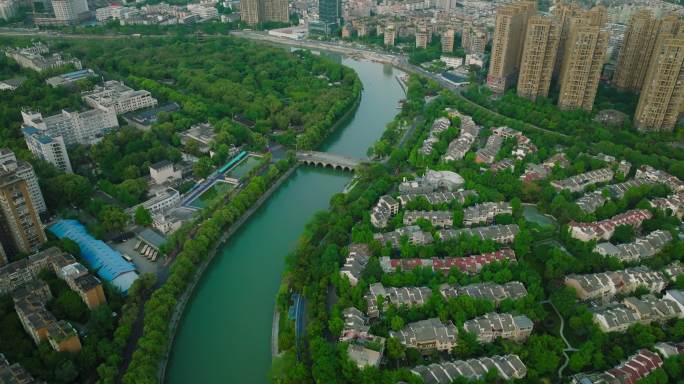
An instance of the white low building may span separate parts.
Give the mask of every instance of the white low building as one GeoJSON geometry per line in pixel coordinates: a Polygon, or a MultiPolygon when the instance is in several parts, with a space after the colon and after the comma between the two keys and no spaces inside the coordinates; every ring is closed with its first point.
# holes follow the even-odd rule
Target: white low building
{"type": "Polygon", "coordinates": [[[457,68],[463,65],[463,58],[459,57],[440,56],[440,60],[449,68],[457,68]]]}
{"type": "Polygon", "coordinates": [[[149,167],[150,176],[155,183],[160,185],[168,182],[178,180],[182,178],[182,172],[174,167],[174,164],[168,161],[164,160],[154,164],[149,167]]]}
{"type": "Polygon", "coordinates": [[[179,206],[181,201],[180,195],[178,191],[172,188],[167,188],[153,197],[142,203],[128,209],[127,210],[127,214],[133,215],[138,207],[141,206],[153,215],[162,214],[171,209],[179,206]]]}
{"type": "Polygon", "coordinates": [[[133,111],[150,107],[154,107],[158,104],[157,100],[151,96],[151,93],[145,90],[135,90],[127,86],[122,82],[112,80],[105,82],[104,86],[96,86],[93,90],[84,92],[82,95],[83,101],[87,104],[95,108],[106,109],[113,109],[116,114],[122,114],[133,111]]]}

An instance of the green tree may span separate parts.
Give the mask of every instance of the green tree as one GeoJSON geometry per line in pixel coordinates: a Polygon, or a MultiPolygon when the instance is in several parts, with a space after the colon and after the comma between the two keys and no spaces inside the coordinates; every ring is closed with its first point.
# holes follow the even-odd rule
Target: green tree
{"type": "Polygon", "coordinates": [[[620,225],[616,227],[611,239],[612,242],[620,244],[621,243],[627,243],[633,241],[636,237],[636,235],[634,227],[630,225],[620,225]]]}
{"type": "Polygon", "coordinates": [[[389,358],[396,361],[403,360],[406,356],[406,350],[404,346],[397,338],[389,337],[386,342],[387,353],[389,358]]]}
{"type": "Polygon", "coordinates": [[[135,215],[135,223],[142,226],[150,226],[152,223],[152,217],[150,213],[145,207],[141,205],[136,208],[135,215]]]}
{"type": "Polygon", "coordinates": [[[47,197],[48,203],[51,207],[64,207],[69,205],[78,206],[83,206],[85,202],[89,199],[92,193],[92,184],[84,177],[70,172],[65,174],[60,174],[43,182],[42,188],[46,192],[43,194],[47,197]]]}
{"type": "Polygon", "coordinates": [[[117,207],[113,206],[108,206],[102,210],[98,218],[104,230],[108,232],[119,232],[123,231],[129,219],[129,217],[124,211],[117,207]]]}

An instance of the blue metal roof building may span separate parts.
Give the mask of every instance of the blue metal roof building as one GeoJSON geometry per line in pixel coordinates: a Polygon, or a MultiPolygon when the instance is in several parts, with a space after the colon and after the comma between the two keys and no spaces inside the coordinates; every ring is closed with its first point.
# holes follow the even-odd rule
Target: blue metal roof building
{"type": "Polygon", "coordinates": [[[132,263],[127,262],[120,253],[110,247],[105,243],[96,239],[89,234],[84,226],[78,220],[59,220],[48,228],[49,231],[59,238],[69,238],[78,244],[80,248],[82,256],[92,268],[97,270],[98,275],[105,280],[110,282],[116,287],[125,293],[138,277],[135,267],[132,263]]]}

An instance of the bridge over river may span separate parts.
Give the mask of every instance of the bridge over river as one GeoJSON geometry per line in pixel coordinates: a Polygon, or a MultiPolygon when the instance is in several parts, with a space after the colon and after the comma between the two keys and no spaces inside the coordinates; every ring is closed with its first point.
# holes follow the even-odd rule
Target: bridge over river
{"type": "Polygon", "coordinates": [[[363,160],[351,157],[332,154],[327,152],[305,151],[298,151],[296,154],[296,159],[300,162],[309,165],[319,166],[350,171],[354,171],[363,160]]]}

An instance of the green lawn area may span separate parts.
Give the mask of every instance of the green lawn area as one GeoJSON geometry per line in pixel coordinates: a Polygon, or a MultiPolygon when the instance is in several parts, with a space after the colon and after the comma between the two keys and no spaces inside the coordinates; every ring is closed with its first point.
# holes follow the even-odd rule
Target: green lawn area
{"type": "Polygon", "coordinates": [[[224,182],[218,182],[203,193],[192,202],[192,206],[198,208],[202,208],[206,206],[214,200],[223,196],[227,193],[236,187],[232,184],[224,182]]]}
{"type": "Polygon", "coordinates": [[[261,159],[255,156],[249,156],[246,158],[236,166],[232,170],[227,173],[227,176],[232,178],[241,179],[251,171],[255,167],[258,165],[261,159]]]}

